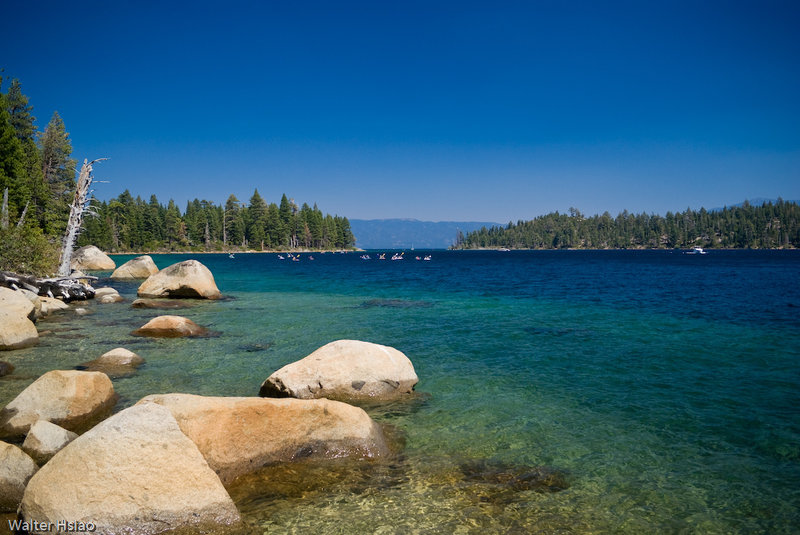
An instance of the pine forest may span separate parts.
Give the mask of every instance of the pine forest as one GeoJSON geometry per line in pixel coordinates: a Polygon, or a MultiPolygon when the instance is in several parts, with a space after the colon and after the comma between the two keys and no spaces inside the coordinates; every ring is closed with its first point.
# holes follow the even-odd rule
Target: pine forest
{"type": "Polygon", "coordinates": [[[745,201],[741,206],[727,207],[719,210],[691,209],[677,213],[668,212],[665,216],[623,212],[614,217],[608,213],[587,217],[572,207],[568,214],[552,213],[527,221],[519,221],[503,227],[484,228],[459,237],[454,248],[470,249],[481,248],[535,249],[684,248],[698,247],[709,248],[795,248],[800,246],[800,208],[796,202],[787,202],[779,199],[775,202],[766,202],[755,206],[745,201]]]}
{"type": "MultiPolygon", "coordinates": [[[[147,202],[126,192],[108,201],[92,200],[89,217],[84,219],[77,245],[93,244],[109,252],[158,251],[206,251],[296,249],[350,249],[356,243],[347,218],[323,214],[316,206],[297,205],[284,194],[279,204],[266,202],[256,190],[246,204],[232,194],[222,206],[206,200],[193,200],[181,211],[172,200],[164,205],[152,194],[147,202]]],[[[4,92],[4,80],[0,76],[0,192],[3,196],[0,223],[0,269],[39,275],[51,274],[56,266],[70,208],[76,186],[76,161],[72,156],[72,145],[63,120],[56,110],[42,133],[37,129],[33,109],[18,80],[12,80],[4,92]]]]}

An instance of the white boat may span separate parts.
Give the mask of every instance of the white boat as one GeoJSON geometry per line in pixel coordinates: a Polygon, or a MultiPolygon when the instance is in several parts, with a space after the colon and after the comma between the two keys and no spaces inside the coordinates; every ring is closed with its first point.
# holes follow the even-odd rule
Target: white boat
{"type": "Polygon", "coordinates": [[[691,252],[690,250],[684,254],[697,254],[704,255],[708,253],[701,247],[694,247],[691,252]]]}
{"type": "Polygon", "coordinates": [[[279,254],[278,257],[279,260],[284,260],[285,258],[285,257],[279,254]]]}
{"type": "Polygon", "coordinates": [[[370,256],[368,254],[364,254],[359,257],[363,260],[370,260],[370,256]]]}
{"type": "Polygon", "coordinates": [[[394,254],[391,258],[391,260],[395,261],[397,260],[401,260],[405,259],[403,257],[404,252],[399,254],[394,254]]]}
{"type": "Polygon", "coordinates": [[[431,255],[427,255],[422,259],[425,261],[430,261],[432,260],[432,256],[431,255]]]}
{"type": "Polygon", "coordinates": [[[235,257],[233,253],[230,253],[229,256],[229,258],[234,259],[235,257]]]}

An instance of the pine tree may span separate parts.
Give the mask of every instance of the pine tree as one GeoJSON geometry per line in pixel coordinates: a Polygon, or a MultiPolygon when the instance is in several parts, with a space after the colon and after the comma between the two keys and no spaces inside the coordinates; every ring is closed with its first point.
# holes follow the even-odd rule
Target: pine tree
{"type": "Polygon", "coordinates": [[[249,223],[247,226],[247,237],[250,243],[253,247],[257,247],[263,250],[264,244],[266,240],[266,232],[265,232],[267,212],[267,204],[259,194],[256,188],[252,197],[248,208],[248,216],[249,223]]]}
{"type": "Polygon", "coordinates": [[[72,152],[71,144],[62,119],[56,110],[40,139],[41,149],[42,173],[44,182],[48,187],[51,201],[45,209],[45,218],[46,231],[51,233],[56,232],[61,233],[62,221],[65,222],[75,185],[76,161],[70,157],[72,152]]]}

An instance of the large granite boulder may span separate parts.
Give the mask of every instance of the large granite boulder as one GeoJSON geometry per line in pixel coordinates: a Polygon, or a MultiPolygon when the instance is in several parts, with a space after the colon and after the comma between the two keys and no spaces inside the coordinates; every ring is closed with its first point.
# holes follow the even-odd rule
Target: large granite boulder
{"type": "Polygon", "coordinates": [[[84,363],[81,367],[86,370],[103,372],[111,377],[123,377],[131,375],[135,372],[137,367],[144,363],[144,359],[132,351],[120,347],[110,350],[92,361],[84,363]]]}
{"type": "Polygon", "coordinates": [[[35,345],[38,341],[38,332],[33,322],[26,317],[22,316],[15,312],[0,309],[0,350],[10,350],[28,347],[35,345]]]}
{"type": "Polygon", "coordinates": [[[208,268],[196,260],[187,260],[170,266],[148,277],[138,288],[138,296],[143,297],[155,298],[160,297],[183,298],[198,298],[217,299],[221,295],[212,275],[208,268]]]}
{"type": "Polygon", "coordinates": [[[26,485],[38,468],[33,460],[18,447],[4,442],[0,442],[0,513],[15,512],[22,499],[26,485]]]}
{"type": "Polygon", "coordinates": [[[21,292],[0,286],[0,350],[9,350],[29,347],[38,343],[38,332],[33,322],[36,318],[36,308],[33,302],[21,292]]]}
{"type": "Polygon", "coordinates": [[[107,415],[117,401],[113,386],[108,376],[103,373],[71,370],[54,370],[44,374],[25,389],[0,412],[0,436],[19,436],[27,434],[31,426],[39,419],[43,419],[75,432],[81,432],[107,415]]]}
{"type": "Polygon", "coordinates": [[[216,474],[211,470],[195,444],[183,434],[168,409],[152,402],[128,408],[99,424],[69,444],[40,469],[28,483],[19,510],[20,516],[29,522],[56,522],[64,519],[74,522],[93,523],[96,528],[95,534],[151,534],[182,528],[196,532],[205,532],[213,528],[238,523],[240,519],[237,509],[216,474]]]}
{"type": "Polygon", "coordinates": [[[115,262],[107,255],[98,248],[94,246],[84,246],[74,251],[72,256],[71,265],[71,269],[82,271],[97,271],[114,270],[116,266],[115,262]]]}
{"type": "Polygon", "coordinates": [[[166,394],[146,397],[138,403],[157,403],[169,409],[183,432],[195,442],[209,464],[226,484],[240,475],[257,470],[267,464],[290,461],[302,458],[379,457],[389,453],[381,428],[362,409],[336,401],[323,400],[269,399],[253,397],[207,397],[185,394],[166,394]]]}
{"type": "Polygon", "coordinates": [[[69,443],[75,439],[78,435],[59,426],[48,421],[40,419],[35,422],[31,427],[22,445],[22,449],[39,465],[43,465],[49,460],[59,451],[69,443]]]}
{"type": "Polygon", "coordinates": [[[25,289],[21,289],[17,291],[20,293],[34,305],[33,318],[29,317],[33,322],[44,316],[44,314],[42,311],[42,302],[40,297],[35,292],[25,289]]]}
{"type": "Polygon", "coordinates": [[[137,336],[162,337],[182,337],[205,336],[210,332],[205,328],[182,316],[165,315],[154,318],[138,329],[131,333],[137,336]]]}
{"type": "Polygon", "coordinates": [[[338,340],[321,347],[305,358],[283,367],[268,377],[261,387],[260,395],[266,397],[292,397],[308,399],[325,397],[347,401],[370,400],[391,400],[400,399],[411,393],[418,379],[411,361],[401,352],[391,347],[355,340],[338,340]]]}
{"type": "Polygon", "coordinates": [[[128,261],[118,268],[111,274],[111,278],[115,280],[127,280],[146,279],[159,271],[151,256],[147,255],[143,255],[128,261]]]}
{"type": "Polygon", "coordinates": [[[36,319],[36,307],[33,301],[26,296],[22,291],[17,291],[4,287],[0,287],[0,310],[10,312],[33,321],[36,319]]]}

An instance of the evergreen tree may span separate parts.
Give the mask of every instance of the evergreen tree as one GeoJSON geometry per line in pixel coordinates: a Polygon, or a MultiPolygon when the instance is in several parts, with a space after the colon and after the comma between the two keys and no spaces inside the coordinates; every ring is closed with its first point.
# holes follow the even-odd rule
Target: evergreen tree
{"type": "Polygon", "coordinates": [[[248,209],[248,216],[249,223],[247,226],[247,238],[252,246],[263,250],[266,239],[266,231],[267,207],[266,203],[259,194],[256,188],[252,197],[251,197],[248,209]]]}
{"type": "Polygon", "coordinates": [[[76,161],[71,158],[72,148],[65,126],[57,111],[52,117],[40,139],[41,150],[42,173],[44,182],[48,187],[51,201],[46,209],[45,217],[46,231],[51,232],[60,232],[66,221],[75,186],[76,161]]]}

